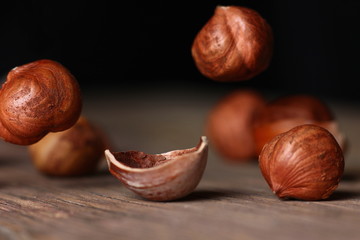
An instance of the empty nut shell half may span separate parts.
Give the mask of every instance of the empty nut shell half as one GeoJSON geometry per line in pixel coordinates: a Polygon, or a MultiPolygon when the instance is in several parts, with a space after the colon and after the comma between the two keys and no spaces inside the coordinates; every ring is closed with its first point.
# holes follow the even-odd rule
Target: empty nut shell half
{"type": "Polygon", "coordinates": [[[146,199],[156,201],[166,201],[175,200],[184,197],[192,192],[197,186],[201,179],[207,163],[208,147],[208,142],[206,137],[202,136],[197,146],[192,148],[187,149],[170,151],[165,153],[157,154],[147,154],[143,152],[136,151],[118,152],[112,152],[109,150],[105,150],[105,154],[110,172],[124,184],[129,189],[146,199]]]}

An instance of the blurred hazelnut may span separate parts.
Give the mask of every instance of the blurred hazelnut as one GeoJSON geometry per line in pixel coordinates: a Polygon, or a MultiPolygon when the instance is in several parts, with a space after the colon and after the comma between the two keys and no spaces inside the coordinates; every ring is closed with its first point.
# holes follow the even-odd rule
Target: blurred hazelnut
{"type": "Polygon", "coordinates": [[[260,93],[253,90],[236,90],[225,96],[213,107],[208,116],[206,124],[206,132],[209,138],[211,144],[226,160],[230,160],[236,162],[248,161],[256,156],[255,145],[253,134],[253,125],[255,118],[258,113],[265,105],[265,101],[260,93]]]}
{"type": "Polygon", "coordinates": [[[321,126],[325,128],[331,132],[337,140],[344,151],[345,145],[345,138],[340,131],[337,123],[334,118],[334,116],[329,107],[322,101],[314,96],[306,95],[302,95],[293,95],[280,97],[268,103],[264,109],[259,113],[254,125],[254,134],[256,145],[256,151],[258,155],[265,144],[278,134],[285,132],[296,126],[304,124],[313,124],[321,126]]]}
{"type": "Polygon", "coordinates": [[[74,126],[62,132],[50,133],[38,142],[29,146],[28,148],[34,165],[38,171],[47,175],[60,176],[74,176],[92,173],[95,171],[100,161],[104,157],[103,152],[108,146],[104,134],[84,117],[82,115],[74,126]]]}

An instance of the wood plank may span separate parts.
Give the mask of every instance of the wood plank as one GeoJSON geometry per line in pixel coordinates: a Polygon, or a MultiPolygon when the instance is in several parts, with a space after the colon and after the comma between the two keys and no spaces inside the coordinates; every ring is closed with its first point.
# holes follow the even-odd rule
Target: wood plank
{"type": "MultiPolygon", "coordinates": [[[[337,191],[327,201],[283,201],[276,198],[269,189],[258,168],[256,160],[245,164],[228,164],[214,150],[210,149],[209,161],[203,178],[197,189],[185,199],[169,202],[153,202],[142,199],[127,189],[109,173],[104,160],[97,174],[90,176],[66,178],[52,178],[41,175],[33,168],[26,148],[5,143],[0,143],[0,239],[48,239],[52,240],[67,239],[245,239],[359,239],[360,205],[360,185],[359,144],[360,120],[359,105],[351,105],[341,102],[331,102],[344,130],[353,144],[346,156],[347,163],[345,175],[337,191]]],[[[151,97],[152,94],[141,93],[141,98],[131,95],[103,95],[99,98],[92,95],[85,97],[84,113],[108,132],[117,150],[135,149],[151,153],[165,152],[170,150],[191,147],[197,143],[199,136],[203,134],[203,128],[206,115],[212,105],[222,94],[204,91],[204,93],[191,92],[187,94],[175,92],[151,97]]]]}

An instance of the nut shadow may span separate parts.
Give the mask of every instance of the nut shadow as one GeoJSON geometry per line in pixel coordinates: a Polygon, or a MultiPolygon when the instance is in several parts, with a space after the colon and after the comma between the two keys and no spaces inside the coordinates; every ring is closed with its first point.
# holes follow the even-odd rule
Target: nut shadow
{"type": "Polygon", "coordinates": [[[91,172],[82,174],[76,175],[63,176],[49,175],[45,173],[38,172],[39,175],[40,173],[43,177],[44,176],[49,179],[59,180],[59,181],[63,180],[67,180],[71,179],[76,181],[77,180],[85,179],[90,178],[99,178],[112,175],[111,174],[109,170],[107,169],[109,168],[102,167],[98,167],[98,168],[91,172]]]}
{"type": "Polygon", "coordinates": [[[360,191],[356,191],[342,190],[336,190],[329,198],[324,201],[339,201],[344,200],[359,199],[360,197],[360,191]]]}
{"type": "Polygon", "coordinates": [[[19,165],[23,166],[25,162],[27,165],[28,163],[24,161],[21,161],[19,158],[7,157],[2,157],[0,160],[0,167],[6,167],[19,166],[19,165]]]}
{"type": "Polygon", "coordinates": [[[347,182],[351,182],[360,181],[360,169],[357,171],[355,171],[347,172],[343,174],[341,182],[342,181],[347,182]]]}
{"type": "Polygon", "coordinates": [[[331,196],[326,199],[312,200],[305,200],[294,198],[277,198],[280,200],[286,202],[293,202],[291,201],[297,202],[295,201],[302,202],[318,202],[337,201],[341,201],[355,199],[359,199],[360,197],[360,191],[339,190],[338,190],[337,190],[333,192],[331,196]]]}
{"type": "Polygon", "coordinates": [[[203,189],[199,189],[201,190],[196,190],[188,195],[182,198],[177,200],[173,200],[172,202],[188,202],[195,201],[214,200],[220,200],[229,197],[233,197],[239,195],[241,195],[242,194],[237,192],[223,191],[209,190],[203,189]]]}
{"type": "Polygon", "coordinates": [[[43,181],[47,181],[49,185],[50,184],[54,186],[61,187],[67,189],[88,189],[116,185],[123,186],[118,180],[114,178],[108,170],[104,169],[100,169],[91,173],[74,176],[52,176],[44,174],[38,173],[38,174],[42,175],[43,181]]]}
{"type": "MultiPolygon", "coordinates": [[[[347,182],[360,181],[360,166],[358,165],[353,165],[351,166],[347,166],[347,168],[345,168],[341,181],[347,182]]],[[[359,162],[360,159],[352,159],[353,162],[359,162]]]]}

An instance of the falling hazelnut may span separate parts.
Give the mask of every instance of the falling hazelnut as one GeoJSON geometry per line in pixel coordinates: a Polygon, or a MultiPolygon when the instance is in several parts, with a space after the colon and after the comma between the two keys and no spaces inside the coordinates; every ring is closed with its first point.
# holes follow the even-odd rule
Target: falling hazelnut
{"type": "Polygon", "coordinates": [[[272,56],[273,42],[272,30],[270,26],[260,14],[253,10],[248,8],[236,6],[217,6],[215,10],[214,14],[198,33],[194,40],[191,51],[193,58],[198,69],[203,75],[213,80],[222,82],[248,80],[267,69],[272,56]]]}
{"type": "Polygon", "coordinates": [[[320,200],[328,198],[338,186],[344,170],[344,160],[342,151],[339,145],[331,133],[324,128],[310,124],[306,124],[295,127],[288,131],[278,135],[265,145],[259,157],[259,165],[263,176],[272,190],[280,199],[320,200]]]}
{"type": "Polygon", "coordinates": [[[147,154],[143,152],[136,151],[118,152],[112,152],[106,149],[105,154],[110,172],[118,179],[129,189],[146,199],[156,201],[166,201],[175,200],[186,196],[193,191],[201,180],[207,162],[208,146],[207,138],[204,135],[197,146],[192,148],[181,150],[176,150],[160,154],[147,154]]]}
{"type": "Polygon", "coordinates": [[[28,145],[37,142],[49,132],[53,132],[62,131],[69,128],[74,125],[80,115],[82,106],[81,95],[79,86],[75,78],[64,66],[57,62],[50,60],[40,60],[14,68],[8,73],[6,81],[0,90],[0,138],[8,142],[21,145],[28,145]]]}
{"type": "Polygon", "coordinates": [[[261,94],[254,90],[235,90],[224,97],[212,108],[208,116],[206,124],[206,132],[209,138],[210,142],[221,156],[223,156],[225,160],[230,160],[234,162],[244,162],[256,157],[256,148],[253,132],[253,123],[259,111],[264,107],[266,102],[261,94]]]}
{"type": "Polygon", "coordinates": [[[58,176],[76,176],[93,173],[96,169],[100,161],[103,157],[103,152],[108,146],[108,141],[102,131],[83,116],[81,116],[74,126],[62,132],[50,133],[36,143],[31,145],[28,147],[32,161],[37,170],[45,175],[58,176]]]}
{"type": "Polygon", "coordinates": [[[313,124],[321,126],[325,128],[331,132],[337,140],[344,151],[346,146],[346,140],[344,136],[341,132],[333,114],[330,108],[323,101],[316,97],[310,95],[300,94],[298,95],[292,95],[279,97],[270,102],[261,110],[256,119],[254,125],[254,135],[256,146],[256,151],[258,155],[265,144],[278,134],[285,132],[296,126],[304,124],[313,124]]]}

